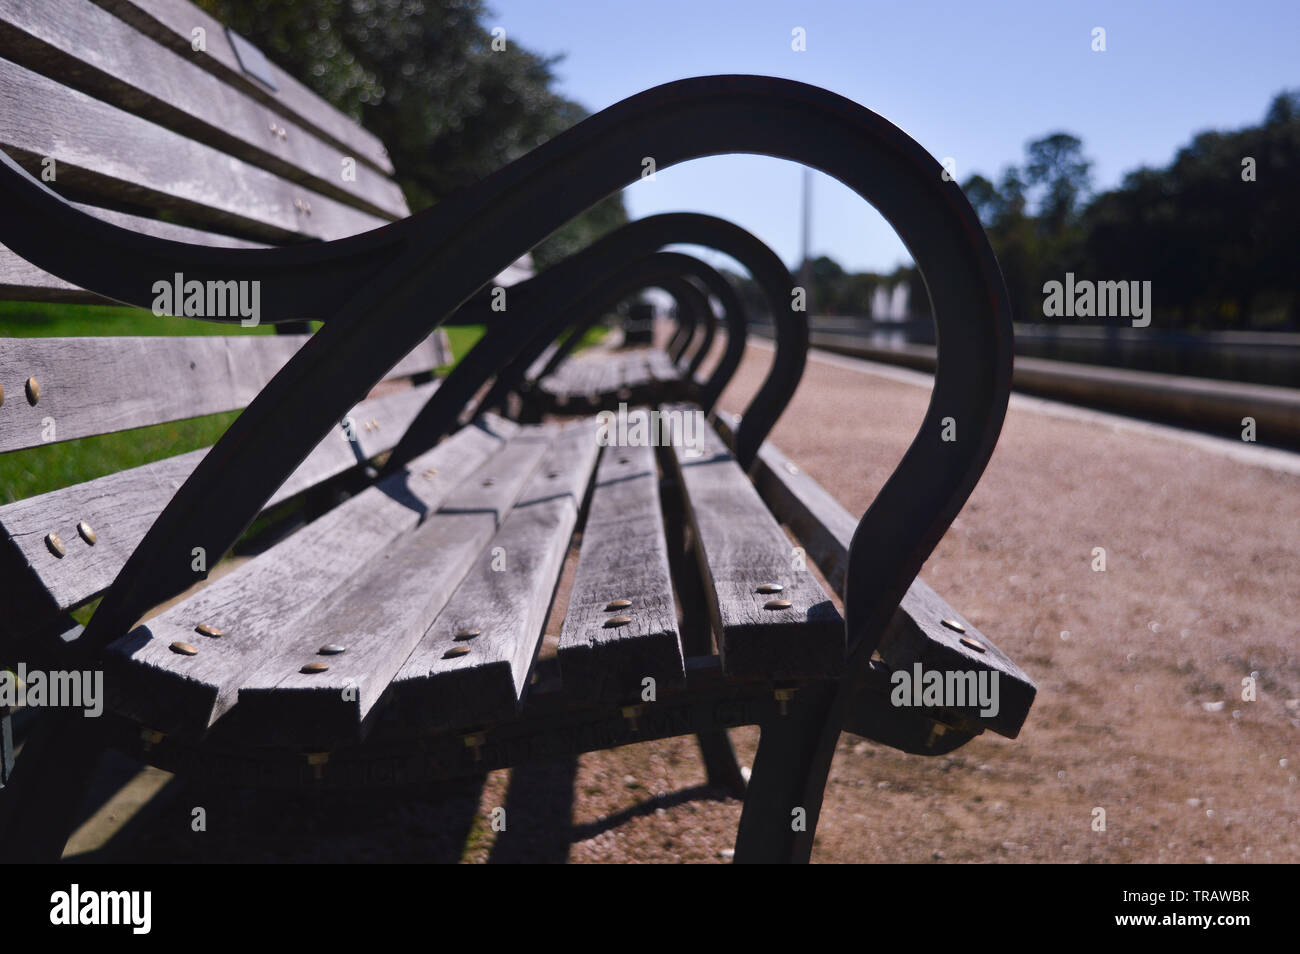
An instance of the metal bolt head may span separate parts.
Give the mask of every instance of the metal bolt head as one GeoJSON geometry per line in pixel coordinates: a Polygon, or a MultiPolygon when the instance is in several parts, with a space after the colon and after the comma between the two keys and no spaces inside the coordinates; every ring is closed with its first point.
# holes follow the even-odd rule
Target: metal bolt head
{"type": "Polygon", "coordinates": [[[170,644],[170,649],[174,652],[181,655],[192,656],[197,655],[198,649],[189,643],[181,641],[175,641],[170,644]]]}
{"type": "Polygon", "coordinates": [[[45,542],[49,550],[57,557],[61,558],[67,554],[66,546],[60,537],[55,533],[51,532],[46,535],[45,542]]]}
{"type": "Polygon", "coordinates": [[[466,656],[470,651],[469,647],[465,646],[455,646],[448,649],[443,655],[443,659],[451,659],[466,656]]]}
{"type": "Polygon", "coordinates": [[[783,592],[784,586],[778,583],[764,583],[757,587],[756,592],[763,594],[773,594],[783,592]]]}
{"type": "Polygon", "coordinates": [[[318,650],[318,655],[328,656],[341,654],[346,651],[346,647],[338,644],[326,644],[321,646],[318,650]]]}
{"type": "Polygon", "coordinates": [[[194,628],[199,634],[213,638],[220,638],[223,634],[222,630],[210,624],[200,624],[194,628]]]}
{"type": "Polygon", "coordinates": [[[97,542],[97,536],[89,524],[84,521],[80,521],[77,525],[77,530],[82,539],[88,544],[94,546],[97,542]]]}
{"type": "Polygon", "coordinates": [[[632,601],[625,599],[615,599],[608,602],[605,607],[605,611],[611,611],[628,608],[632,605],[632,601]]]}
{"type": "Polygon", "coordinates": [[[946,618],[942,620],[942,625],[950,629],[959,633],[966,633],[966,627],[954,619],[946,618]]]}
{"type": "Polygon", "coordinates": [[[454,639],[459,642],[463,642],[478,637],[482,632],[476,628],[468,628],[462,630],[455,634],[454,639]]]}
{"type": "Polygon", "coordinates": [[[604,626],[606,628],[615,628],[626,625],[631,623],[631,617],[625,616],[617,616],[609,618],[605,621],[604,626]]]}
{"type": "Polygon", "coordinates": [[[979,641],[967,636],[960,637],[960,643],[979,653],[986,653],[987,647],[979,641]]]}
{"type": "Polygon", "coordinates": [[[764,605],[764,608],[770,610],[783,610],[792,608],[792,604],[791,600],[777,599],[767,601],[764,605]]]}
{"type": "Polygon", "coordinates": [[[38,403],[41,396],[41,391],[39,383],[35,377],[29,377],[25,383],[26,396],[29,404],[34,406],[38,403]]]}
{"type": "Polygon", "coordinates": [[[304,674],[317,674],[325,672],[330,668],[328,664],[317,662],[312,662],[306,664],[301,667],[300,672],[304,674]]]}

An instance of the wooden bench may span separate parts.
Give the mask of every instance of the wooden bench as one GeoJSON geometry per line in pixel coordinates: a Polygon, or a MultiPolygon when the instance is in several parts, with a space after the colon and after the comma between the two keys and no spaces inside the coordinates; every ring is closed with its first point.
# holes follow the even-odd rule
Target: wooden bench
{"type": "MultiPolygon", "coordinates": [[[[2,293],[13,299],[109,299],[149,307],[157,281],[258,282],[264,323],[324,322],[311,337],[0,340],[0,452],[39,445],[46,416],[56,421],[56,441],[244,407],[215,446],[0,506],[0,573],[7,590],[0,663],[105,673],[109,707],[99,720],[65,708],[42,714],[0,791],[0,858],[57,858],[104,746],[211,784],[319,788],[404,787],[657,738],[697,734],[712,783],[745,793],[737,861],[808,860],[831,755],[842,728],[914,753],[946,753],[986,729],[1015,737],[1033,700],[1033,683],[990,641],[913,577],[977,481],[997,437],[1010,385],[1010,318],[997,269],[972,211],[921,149],[874,114],[824,91],[781,80],[722,76],[667,85],[613,107],[433,210],[405,218],[381,145],[222,33],[221,27],[179,0],[59,0],[38,7],[0,1],[0,92],[14,98],[0,125],[0,146],[17,161],[0,162],[2,293]],[[931,276],[937,323],[967,363],[940,365],[933,408],[910,452],[860,524],[763,439],[801,376],[808,331],[801,312],[779,306],[774,368],[741,421],[712,414],[711,379],[680,403],[680,372],[646,387],[644,417],[613,426],[608,415],[527,424],[470,410],[481,387],[535,361],[533,332],[550,313],[541,348],[608,298],[687,274],[685,263],[638,264],[664,246],[694,239],[739,256],[774,301],[792,302],[789,271],[751,236],[708,217],[658,216],[633,224],[509,291],[517,303],[490,320],[481,291],[567,217],[637,177],[647,142],[672,143],[660,166],[715,152],[754,151],[821,165],[880,204],[931,276]],[[1002,691],[996,715],[973,705],[891,705],[891,673],[912,666],[999,676],[1002,691]],[[303,518],[228,572],[207,577],[254,521],[310,496],[303,518]],[[440,383],[425,379],[446,358],[437,325],[489,318],[486,336],[440,383]],[[571,552],[577,560],[554,655],[539,652],[561,572],[571,552]],[[763,727],[752,778],[745,787],[725,733],[740,724],[763,727]],[[50,154],[60,172],[50,185],[77,197],[75,206],[34,180],[50,154]],[[806,554],[844,598],[846,617],[802,560],[806,554]],[[206,25],[207,52],[189,50],[193,25],[206,25]],[[360,171],[355,182],[330,173],[350,157],[360,171]],[[940,440],[941,418],[956,415],[956,440],[940,440]],[[638,422],[658,428],[654,440],[628,436],[638,422]],[[101,598],[84,627],[69,614],[101,598]]],[[[727,353],[739,357],[744,328],[732,323],[727,353]]]]}

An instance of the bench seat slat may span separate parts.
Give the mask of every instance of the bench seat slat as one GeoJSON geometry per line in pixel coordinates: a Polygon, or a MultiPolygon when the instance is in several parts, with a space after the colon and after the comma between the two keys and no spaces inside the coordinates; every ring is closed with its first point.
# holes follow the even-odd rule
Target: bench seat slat
{"type": "Polygon", "coordinates": [[[666,455],[675,468],[691,525],[724,672],[733,675],[782,677],[835,675],[842,669],[845,648],[844,621],[813,575],[799,567],[794,548],[716,432],[703,419],[699,409],[689,405],[666,406],[665,411],[699,415],[700,447],[684,447],[681,429],[666,455]],[[781,592],[767,594],[757,591],[762,584],[782,585],[781,592]],[[789,609],[767,609],[767,602],[790,601],[789,609]]]}
{"type": "MultiPolygon", "coordinates": [[[[912,584],[876,650],[893,669],[908,671],[918,662],[927,670],[998,673],[999,710],[996,715],[981,716],[977,709],[962,712],[967,719],[1013,739],[1020,731],[1036,696],[1036,686],[1027,674],[986,636],[947,603],[919,577],[912,584]],[[959,633],[943,623],[945,619],[955,621],[965,628],[959,633]],[[962,637],[985,649],[981,651],[962,641],[962,637]]],[[[843,590],[848,552],[858,521],[808,474],[792,462],[775,446],[767,441],[761,446],[754,469],[754,481],[761,495],[779,519],[789,525],[833,587],[843,590]]],[[[719,430],[733,435],[738,417],[719,414],[719,430]]]]}
{"type": "MultiPolygon", "coordinates": [[[[9,451],[239,409],[246,406],[310,337],[306,335],[218,335],[210,336],[65,338],[0,338],[0,383],[4,396],[0,408],[0,453],[9,451]],[[34,377],[40,390],[35,406],[26,398],[26,381],[34,377]]],[[[451,361],[445,334],[440,328],[390,371],[386,379],[426,373],[451,361]]]]}
{"type": "Polygon", "coordinates": [[[543,463],[487,549],[473,564],[457,591],[399,671],[391,686],[398,712],[431,724],[465,725],[514,715],[524,694],[578,515],[594,470],[599,449],[592,419],[572,423],[555,441],[543,463]],[[478,636],[458,642],[457,633],[477,629],[478,636]],[[506,561],[504,569],[498,570],[492,564],[499,555],[506,561]],[[464,647],[469,653],[447,657],[464,647]]]}
{"type": "Polygon", "coordinates": [[[97,98],[326,194],[389,220],[409,214],[400,187],[370,165],[354,162],[354,177],[342,178],[344,153],[256,101],[87,0],[0,0],[0,45],[11,60],[73,86],[97,98]]]}
{"type": "MultiPolygon", "coordinates": [[[[18,579],[28,579],[34,592],[29,595],[32,615],[41,616],[78,606],[105,591],[161,511],[207,452],[201,449],[0,506],[0,548],[11,557],[18,579]],[[55,532],[66,544],[66,555],[58,558],[45,543],[45,534],[55,532]],[[76,528],[81,520],[90,525],[98,541],[92,546],[81,539],[76,528]]],[[[392,447],[438,385],[433,382],[361,403],[351,414],[358,421],[379,420],[380,428],[367,431],[359,422],[354,426],[355,446],[341,428],[327,436],[267,502],[271,507],[392,447]]],[[[221,555],[208,555],[212,563],[221,555]]]]}
{"type": "Polygon", "coordinates": [[[311,625],[301,632],[286,629],[285,636],[266,646],[260,666],[243,681],[238,692],[241,718],[255,722],[266,741],[326,747],[360,741],[362,725],[400,667],[431,625],[514,505],[551,443],[541,428],[526,428],[447,496],[435,514],[373,556],[363,571],[313,609],[311,625]],[[316,652],[323,643],[347,647],[345,653],[326,659],[316,652]],[[312,662],[328,664],[330,670],[313,675],[299,671],[312,662]]]}
{"type": "Polygon", "coordinates": [[[279,243],[313,237],[328,240],[354,235],[387,224],[388,220],[354,208],[56,82],[5,59],[0,61],[0,145],[37,177],[41,174],[43,158],[55,159],[55,188],[113,197],[117,202],[168,210],[197,226],[213,227],[279,243]]]}
{"type": "Polygon", "coordinates": [[[619,447],[604,448],[582,536],[581,548],[557,650],[565,688],[579,695],[606,698],[636,698],[645,677],[653,678],[659,686],[683,685],[685,677],[681,640],[673,595],[655,453],[651,446],[619,447]],[[630,607],[609,609],[611,601],[631,599],[630,607]],[[626,625],[605,625],[616,616],[631,619],[626,625]]]}
{"type": "Polygon", "coordinates": [[[111,683],[123,688],[113,708],[162,732],[199,734],[234,705],[243,680],[307,637],[312,652],[327,640],[315,638],[320,604],[337,591],[352,594],[357,580],[395,539],[413,529],[424,515],[435,509],[486,461],[495,460],[517,427],[494,418],[466,427],[411,463],[409,468],[356,495],[260,555],[149,620],[110,647],[111,683]],[[177,640],[197,645],[197,656],[180,656],[168,647],[177,640]],[[204,622],[223,630],[220,638],[201,637],[194,628],[204,622]]]}

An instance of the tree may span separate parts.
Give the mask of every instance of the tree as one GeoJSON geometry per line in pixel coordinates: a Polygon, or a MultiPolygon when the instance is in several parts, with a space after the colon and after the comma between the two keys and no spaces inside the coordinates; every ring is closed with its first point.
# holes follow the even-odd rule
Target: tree
{"type": "MultiPolygon", "coordinates": [[[[580,121],[588,112],[553,91],[555,58],[541,57],[506,37],[505,49],[495,49],[481,0],[197,0],[200,6],[260,47],[272,59],[342,111],[358,120],[385,143],[410,207],[416,212],[479,180],[580,121]]],[[[540,267],[549,264],[628,219],[620,195],[614,195],[554,234],[533,256],[540,267]]]]}

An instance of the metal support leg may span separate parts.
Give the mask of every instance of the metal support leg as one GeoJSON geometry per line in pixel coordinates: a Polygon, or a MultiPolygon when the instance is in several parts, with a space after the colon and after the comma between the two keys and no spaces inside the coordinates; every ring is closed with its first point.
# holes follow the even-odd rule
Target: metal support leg
{"type": "Polygon", "coordinates": [[[58,861],[77,820],[77,815],[85,800],[103,751],[100,734],[93,720],[86,719],[80,710],[54,710],[46,714],[34,728],[0,797],[0,862],[53,863],[58,861]]]}
{"type": "Polygon", "coordinates": [[[809,861],[829,769],[840,732],[838,686],[801,688],[789,703],[786,715],[776,715],[762,724],[759,745],[738,830],[734,859],[736,863],[805,863],[809,861]]]}
{"type": "Polygon", "coordinates": [[[0,790],[6,787],[12,774],[14,759],[14,743],[11,710],[6,705],[0,713],[0,790]]]}
{"type": "MultiPolygon", "coordinates": [[[[664,509],[667,541],[676,591],[684,612],[681,629],[684,653],[688,656],[712,654],[712,635],[707,614],[703,609],[707,604],[688,531],[679,487],[670,477],[661,481],[661,498],[664,509]]],[[[736,797],[745,797],[746,784],[726,729],[719,727],[697,733],[697,740],[709,785],[736,797]]]]}

